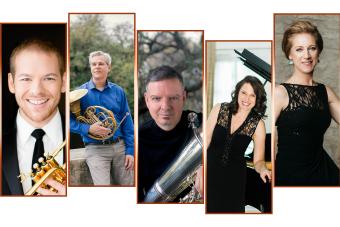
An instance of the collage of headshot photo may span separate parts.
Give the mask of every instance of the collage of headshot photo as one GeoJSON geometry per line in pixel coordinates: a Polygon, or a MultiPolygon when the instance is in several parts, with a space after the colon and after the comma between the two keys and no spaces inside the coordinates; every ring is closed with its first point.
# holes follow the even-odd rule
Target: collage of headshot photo
{"type": "MultiPolygon", "coordinates": [[[[15,198],[19,200],[52,201],[57,197],[61,203],[83,195],[79,191],[89,193],[80,201],[98,206],[108,202],[114,211],[116,206],[135,215],[137,207],[144,212],[168,213],[179,212],[185,215],[190,209],[199,210],[204,217],[226,217],[230,214],[263,214],[274,216],[282,211],[276,208],[283,200],[290,204],[290,210],[296,207],[289,198],[294,194],[303,199],[300,193],[308,197],[340,189],[340,20],[340,14],[303,14],[273,13],[273,39],[211,39],[205,29],[165,30],[137,27],[138,19],[135,12],[67,12],[67,22],[0,22],[1,76],[1,102],[0,201],[15,198]],[[111,192],[115,199],[108,197],[111,192]]],[[[76,209],[82,210],[85,205],[80,203],[76,209]]],[[[246,215],[255,218],[267,215],[246,215]]]]}

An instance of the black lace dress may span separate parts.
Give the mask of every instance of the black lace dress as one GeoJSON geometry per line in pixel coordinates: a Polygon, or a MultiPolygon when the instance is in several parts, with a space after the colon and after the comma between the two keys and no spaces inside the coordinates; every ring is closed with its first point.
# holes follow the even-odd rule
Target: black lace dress
{"type": "Polygon", "coordinates": [[[278,186],[325,186],[338,185],[339,181],[339,170],[338,168],[323,148],[323,141],[324,135],[331,122],[331,116],[329,108],[327,92],[325,86],[321,84],[314,86],[310,86],[282,83],[287,91],[289,99],[289,105],[281,112],[279,117],[276,122],[278,134],[278,152],[276,157],[275,172],[275,184],[278,186]]]}
{"type": "Polygon", "coordinates": [[[261,118],[258,114],[253,111],[249,113],[246,119],[236,131],[231,134],[231,122],[232,114],[228,103],[222,103],[220,109],[216,125],[214,129],[211,141],[207,151],[207,212],[245,212],[245,206],[246,168],[246,161],[243,155],[252,139],[252,137],[261,118]]]}

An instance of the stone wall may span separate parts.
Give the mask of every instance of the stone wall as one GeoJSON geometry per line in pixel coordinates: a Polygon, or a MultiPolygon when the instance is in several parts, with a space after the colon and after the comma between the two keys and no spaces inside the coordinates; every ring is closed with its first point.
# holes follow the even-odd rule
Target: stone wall
{"type": "Polygon", "coordinates": [[[89,169],[86,163],[84,152],[85,152],[85,148],[81,148],[77,149],[71,149],[70,154],[70,176],[69,183],[71,186],[88,185],[93,185],[93,183],[89,169]]]}

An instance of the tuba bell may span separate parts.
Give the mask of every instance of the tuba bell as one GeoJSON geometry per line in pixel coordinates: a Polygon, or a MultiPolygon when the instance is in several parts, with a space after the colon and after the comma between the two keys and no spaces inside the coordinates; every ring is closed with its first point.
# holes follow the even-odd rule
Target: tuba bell
{"type": "Polygon", "coordinates": [[[111,130],[109,134],[105,136],[101,136],[93,135],[89,134],[89,137],[96,140],[105,140],[111,138],[114,134],[118,127],[113,112],[103,107],[99,106],[90,106],[84,111],[83,116],[81,114],[80,99],[88,93],[88,89],[78,89],[70,92],[70,109],[72,113],[76,116],[76,120],[87,124],[91,125],[95,123],[100,122],[102,126],[111,130]]]}
{"type": "Polygon", "coordinates": [[[38,161],[40,163],[34,163],[33,166],[34,171],[32,171],[31,176],[32,180],[34,183],[33,187],[24,194],[27,195],[34,195],[39,187],[40,187],[53,191],[57,192],[57,190],[44,183],[47,178],[51,177],[58,182],[64,185],[66,185],[67,179],[66,168],[66,164],[61,165],[57,162],[55,158],[63,148],[65,146],[66,142],[65,140],[52,154],[53,155],[48,155],[44,157],[40,157],[38,161]]]}
{"type": "Polygon", "coordinates": [[[195,175],[197,169],[201,166],[202,160],[202,143],[201,128],[198,128],[198,121],[196,113],[193,112],[188,115],[188,119],[190,123],[189,127],[193,128],[193,134],[189,141],[180,153],[163,173],[155,182],[151,188],[147,193],[145,197],[144,202],[166,202],[174,200],[177,196],[187,188],[192,186],[192,188],[188,195],[187,195],[179,201],[184,203],[200,201],[202,197],[196,190],[193,186],[194,186],[195,175]]]}

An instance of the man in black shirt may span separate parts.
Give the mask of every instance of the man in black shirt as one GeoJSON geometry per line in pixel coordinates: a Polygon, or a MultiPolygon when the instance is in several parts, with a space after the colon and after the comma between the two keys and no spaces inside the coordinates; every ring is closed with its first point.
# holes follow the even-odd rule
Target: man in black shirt
{"type": "MultiPolygon", "coordinates": [[[[153,70],[149,75],[146,82],[146,91],[144,94],[146,104],[152,119],[146,122],[139,127],[138,163],[138,201],[143,202],[146,194],[155,182],[162,174],[181,151],[193,134],[193,130],[189,126],[188,114],[193,111],[183,111],[186,98],[186,92],[184,88],[182,76],[172,68],[168,66],[162,66],[153,70]]],[[[201,123],[202,114],[198,114],[198,118],[201,123]]]]}

